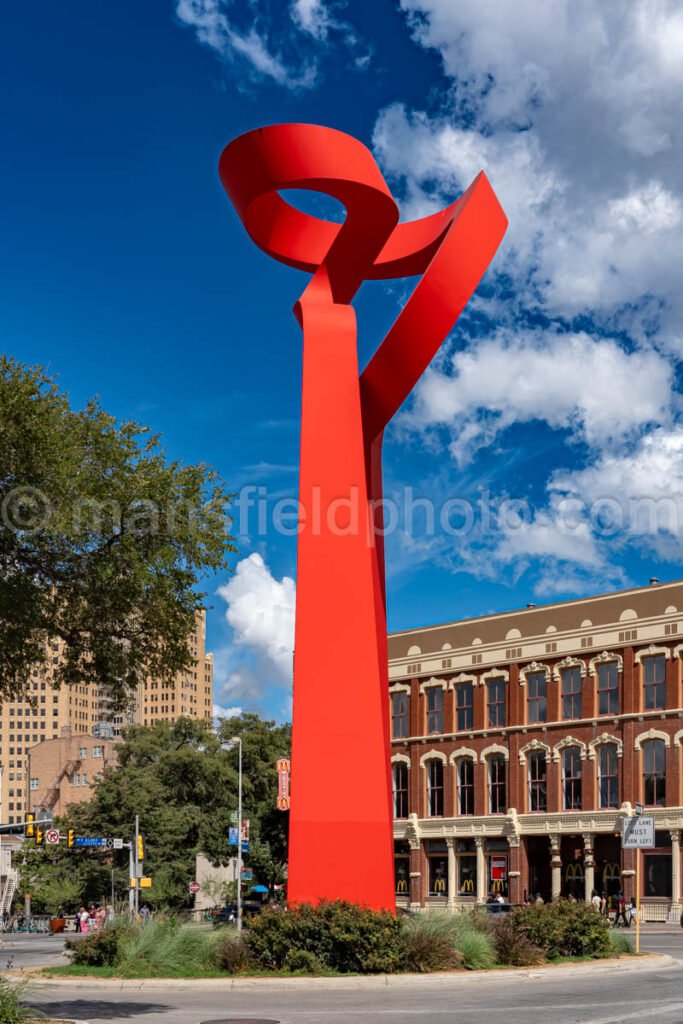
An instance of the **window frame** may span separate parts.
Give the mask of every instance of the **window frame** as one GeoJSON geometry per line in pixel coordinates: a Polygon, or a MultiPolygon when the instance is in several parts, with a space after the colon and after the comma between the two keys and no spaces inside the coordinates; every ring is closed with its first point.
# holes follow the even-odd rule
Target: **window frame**
{"type": "Polygon", "coordinates": [[[581,748],[576,745],[567,745],[562,750],[562,782],[563,810],[582,810],[582,781],[583,773],[581,753],[581,748]],[[570,756],[573,762],[572,766],[578,769],[578,773],[569,775],[567,762],[570,756]]]}
{"type": "Polygon", "coordinates": [[[461,732],[470,732],[474,727],[474,683],[470,681],[465,681],[455,684],[456,704],[456,731],[461,732]],[[465,702],[461,704],[461,694],[469,694],[469,703],[465,702]],[[461,720],[461,713],[463,717],[461,720]]]}
{"type": "MultiPolygon", "coordinates": [[[[620,693],[619,680],[619,662],[615,659],[599,663],[597,667],[597,704],[598,716],[607,715],[615,715],[619,714],[620,693]],[[602,678],[604,674],[604,670],[611,670],[614,669],[614,685],[601,686],[602,678]],[[601,704],[603,695],[606,695],[607,710],[602,710],[601,704]]],[[[608,672],[608,677],[607,681],[609,684],[611,672],[608,672]]]]}
{"type": "Polygon", "coordinates": [[[581,674],[581,667],[577,665],[565,665],[560,672],[562,721],[581,719],[583,715],[583,680],[581,674]],[[567,683],[571,684],[571,690],[566,687],[567,683]],[[575,687],[578,680],[578,689],[575,687]]]}
{"type": "Polygon", "coordinates": [[[619,805],[619,769],[618,744],[614,742],[601,743],[597,750],[597,771],[598,793],[598,809],[617,809],[619,805]],[[613,751],[614,763],[614,772],[609,774],[604,774],[603,761],[606,755],[613,751]],[[606,781],[608,785],[608,795],[614,789],[613,802],[604,802],[603,797],[603,786],[606,781]]]}
{"type": "Polygon", "coordinates": [[[432,757],[425,762],[426,776],[426,803],[427,817],[444,817],[445,766],[441,759],[432,757]],[[440,772],[440,780],[434,780],[432,771],[438,776],[440,772]]]}
{"type": "Polygon", "coordinates": [[[662,654],[653,654],[642,657],[642,689],[643,711],[664,710],[666,706],[666,657],[662,654]],[[655,668],[660,662],[663,667],[663,678],[648,680],[648,670],[652,665],[652,674],[656,675],[655,668]],[[652,703],[648,705],[648,692],[652,695],[652,703]]]}
{"type": "Polygon", "coordinates": [[[459,816],[469,817],[474,815],[474,760],[471,756],[465,755],[457,759],[456,764],[456,777],[457,811],[459,816]],[[467,762],[469,773],[468,781],[463,782],[462,771],[465,762],[467,762]],[[465,805],[468,809],[462,810],[465,805]]]}
{"type": "Polygon", "coordinates": [[[530,813],[542,813],[547,812],[548,806],[548,753],[544,750],[535,750],[527,753],[527,773],[528,805],[530,813]],[[532,767],[542,761],[543,767],[543,775],[532,776],[532,767]],[[535,801],[539,806],[533,806],[535,801]],[[541,793],[543,799],[541,804],[541,793]]]}
{"type": "Polygon", "coordinates": [[[527,712],[527,724],[541,724],[547,722],[547,707],[548,673],[546,669],[530,671],[525,675],[527,694],[526,706],[527,712]],[[537,713],[535,718],[530,715],[532,707],[536,708],[537,713]],[[543,713],[542,718],[538,712],[543,702],[543,713]],[[542,695],[540,692],[540,684],[542,680],[542,695]]]}
{"type": "Polygon", "coordinates": [[[507,814],[507,763],[503,754],[493,753],[487,757],[487,773],[489,808],[489,814],[507,814]]]}
{"type": "Polygon", "coordinates": [[[437,685],[425,687],[426,706],[426,735],[442,734],[444,730],[444,690],[442,686],[437,685]],[[430,701],[434,699],[434,707],[430,707],[430,701]]]}
{"type": "Polygon", "coordinates": [[[391,703],[391,716],[392,738],[397,739],[407,738],[409,735],[409,717],[410,695],[407,691],[402,690],[390,693],[391,703]],[[403,725],[406,731],[397,731],[396,724],[400,721],[403,725]],[[396,706],[397,702],[401,706],[397,713],[396,706]]]}
{"type": "Polygon", "coordinates": [[[641,744],[642,772],[642,788],[644,805],[650,807],[666,807],[666,745],[664,740],[655,737],[645,741],[641,744]],[[661,770],[657,769],[657,754],[661,749],[663,764],[661,770]],[[648,787],[650,779],[652,783],[654,800],[648,800],[648,787]],[[653,750],[653,766],[651,771],[648,770],[648,754],[653,750]]]}
{"type": "Polygon", "coordinates": [[[487,710],[487,720],[489,728],[501,728],[506,726],[506,707],[507,685],[504,676],[496,676],[486,680],[487,710]],[[498,688],[499,692],[494,694],[495,698],[492,701],[492,690],[494,686],[498,688]],[[492,710],[496,711],[492,716],[492,710]]]}
{"type": "Polygon", "coordinates": [[[407,819],[409,815],[409,765],[403,761],[397,761],[392,763],[392,787],[393,815],[395,819],[407,819]],[[404,786],[397,786],[397,775],[401,775],[401,782],[405,782],[404,786]],[[406,813],[400,813],[403,809],[406,813]]]}

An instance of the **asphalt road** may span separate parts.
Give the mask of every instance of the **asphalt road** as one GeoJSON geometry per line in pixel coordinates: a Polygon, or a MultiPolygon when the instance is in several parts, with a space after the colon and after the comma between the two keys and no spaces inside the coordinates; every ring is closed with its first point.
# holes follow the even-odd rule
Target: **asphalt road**
{"type": "MultiPolygon", "coordinates": [[[[94,981],[89,989],[65,983],[58,987],[36,988],[32,1001],[52,1017],[116,1024],[233,1024],[272,1024],[448,1024],[489,1024],[494,1013],[510,1024],[578,1024],[681,1024],[683,1020],[683,931],[647,929],[643,937],[643,950],[660,951],[676,958],[676,965],[665,970],[616,971],[602,970],[595,974],[563,968],[552,971],[530,972],[530,976],[506,976],[502,973],[446,979],[433,976],[404,987],[388,987],[370,991],[352,987],[343,991],[267,990],[261,986],[248,990],[211,989],[207,987],[159,987],[147,990],[103,988],[94,981]]],[[[25,947],[16,954],[22,959],[28,955],[27,944],[47,941],[41,937],[28,936],[17,940],[25,947]]],[[[56,943],[47,940],[49,949],[41,955],[54,958],[56,943]]]]}

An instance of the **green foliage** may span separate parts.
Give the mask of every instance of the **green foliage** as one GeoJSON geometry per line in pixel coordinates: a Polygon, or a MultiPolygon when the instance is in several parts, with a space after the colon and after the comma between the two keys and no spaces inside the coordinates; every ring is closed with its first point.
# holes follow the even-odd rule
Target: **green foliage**
{"type": "Polygon", "coordinates": [[[105,927],[101,929],[90,933],[85,937],[78,939],[67,938],[65,946],[73,964],[81,966],[104,967],[113,967],[118,963],[120,946],[125,927],[118,925],[105,927]]]}
{"type": "Polygon", "coordinates": [[[514,913],[514,926],[526,935],[532,943],[542,949],[549,959],[564,957],[590,957],[597,958],[609,956],[612,949],[609,924],[590,904],[560,900],[549,904],[524,907],[514,913]]]}
{"type": "Polygon", "coordinates": [[[413,916],[405,922],[403,930],[404,954],[404,970],[411,972],[426,972],[454,970],[464,967],[464,956],[454,946],[455,930],[452,926],[453,918],[445,915],[429,913],[413,916]]]}
{"type": "Polygon", "coordinates": [[[253,966],[253,959],[249,947],[241,936],[233,933],[229,934],[222,933],[216,944],[214,954],[217,967],[231,974],[247,973],[253,966]]]}
{"type": "Polygon", "coordinates": [[[150,676],[165,679],[194,666],[187,641],[204,596],[196,586],[204,574],[224,568],[233,546],[228,512],[231,498],[212,469],[168,461],[157,437],[135,422],[118,423],[93,401],[80,411],[71,409],[68,396],[42,368],[28,367],[0,355],[0,509],[0,696],[6,699],[24,694],[33,668],[48,665],[47,639],[63,640],[64,657],[50,669],[57,683],[103,686],[115,707],[125,707],[141,681],[150,676]]]}
{"type": "Polygon", "coordinates": [[[471,970],[480,970],[490,968],[496,964],[496,951],[491,937],[475,927],[468,915],[454,915],[453,944],[462,956],[465,968],[471,970]]]}
{"type": "Polygon", "coordinates": [[[247,941],[255,960],[265,969],[287,969],[290,950],[300,950],[314,955],[324,968],[342,973],[390,973],[403,969],[404,953],[402,922],[387,912],[378,913],[343,901],[322,902],[318,907],[303,905],[286,913],[275,908],[264,910],[250,925],[247,941]]]}
{"type": "Polygon", "coordinates": [[[624,934],[618,931],[610,930],[609,936],[611,946],[610,955],[615,956],[628,955],[633,954],[634,948],[628,937],[624,934]]]}
{"type": "Polygon", "coordinates": [[[522,967],[534,966],[543,962],[545,958],[543,950],[533,943],[528,937],[516,924],[513,915],[508,915],[493,923],[492,937],[498,963],[502,965],[522,967]]]}
{"type": "Polygon", "coordinates": [[[57,871],[49,864],[43,863],[40,870],[35,874],[30,883],[30,890],[32,898],[37,905],[43,907],[52,915],[75,912],[82,903],[83,899],[83,886],[81,880],[62,869],[57,871]]]}
{"type": "Polygon", "coordinates": [[[215,933],[197,926],[181,926],[174,919],[153,920],[124,934],[120,940],[117,964],[118,972],[123,976],[138,976],[177,978],[193,975],[207,970],[215,965],[215,954],[216,938],[215,933]]]}
{"type": "Polygon", "coordinates": [[[325,968],[323,964],[315,954],[307,950],[297,949],[290,949],[285,959],[284,968],[291,973],[319,974],[324,972],[325,968]]]}
{"type": "MultiPolygon", "coordinates": [[[[277,791],[276,760],[290,753],[291,726],[261,721],[256,715],[245,715],[222,723],[218,735],[207,731],[201,722],[181,718],[175,724],[159,723],[150,728],[133,727],[119,746],[120,769],[105,772],[90,802],[72,806],[61,828],[75,827],[79,834],[130,837],[137,812],[146,841],[145,873],[153,877],[153,887],[145,891],[144,900],[157,908],[181,909],[191,902],[187,886],[195,876],[196,853],[203,852],[216,864],[227,863],[232,852],[226,842],[231,813],[237,811],[237,750],[222,750],[220,744],[232,736],[243,737],[244,816],[250,819],[253,842],[244,863],[254,870],[254,881],[269,886],[284,879],[287,816],[275,810],[277,791]]],[[[30,892],[37,892],[39,909],[46,880],[58,873],[79,884],[82,902],[107,903],[111,897],[111,852],[96,849],[68,850],[65,845],[38,848],[29,840],[23,845],[21,875],[30,892]]],[[[127,855],[114,853],[115,890],[122,893],[128,886],[127,855]]]]}
{"type": "Polygon", "coordinates": [[[23,1002],[26,993],[28,982],[24,981],[16,983],[9,982],[0,976],[0,1021],[4,1024],[26,1024],[42,1015],[31,1009],[23,1002]]]}

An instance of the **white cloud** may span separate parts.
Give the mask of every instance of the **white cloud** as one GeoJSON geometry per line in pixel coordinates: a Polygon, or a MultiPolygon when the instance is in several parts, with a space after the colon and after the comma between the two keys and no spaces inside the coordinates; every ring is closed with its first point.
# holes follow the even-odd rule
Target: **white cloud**
{"type": "Polygon", "coordinates": [[[238,706],[228,707],[223,707],[218,704],[213,704],[213,713],[214,723],[217,724],[222,719],[228,719],[241,716],[243,712],[242,708],[238,706]]]}
{"type": "Polygon", "coordinates": [[[245,30],[238,29],[225,13],[229,5],[228,0],[176,0],[176,15],[183,24],[194,29],[198,40],[212,49],[223,59],[243,58],[253,73],[258,76],[271,79],[278,84],[290,88],[309,88],[314,85],[317,77],[315,65],[302,59],[297,66],[287,64],[281,56],[271,50],[265,33],[259,30],[255,22],[245,30]]]}
{"type": "Polygon", "coordinates": [[[331,28],[335,23],[331,16],[324,0],[294,0],[291,7],[292,19],[299,28],[318,39],[323,40],[327,38],[331,28]]]}
{"type": "Polygon", "coordinates": [[[449,428],[451,452],[459,463],[465,463],[477,448],[489,443],[504,429],[518,422],[545,421],[551,428],[568,428],[575,438],[602,447],[609,444],[623,444],[629,434],[653,422],[668,420],[672,370],[668,361],[654,351],[626,353],[613,339],[594,340],[582,333],[500,330],[489,339],[473,341],[464,351],[457,351],[425,374],[417,388],[411,410],[403,416],[402,423],[419,431],[441,426],[449,428]]]}
{"type": "Polygon", "coordinates": [[[295,599],[295,585],[293,579],[285,576],[280,582],[274,578],[260,554],[253,553],[238,563],[234,575],[228,583],[217,591],[227,604],[226,619],[233,631],[235,645],[247,648],[270,663],[279,680],[290,680],[292,675],[295,599]]]}

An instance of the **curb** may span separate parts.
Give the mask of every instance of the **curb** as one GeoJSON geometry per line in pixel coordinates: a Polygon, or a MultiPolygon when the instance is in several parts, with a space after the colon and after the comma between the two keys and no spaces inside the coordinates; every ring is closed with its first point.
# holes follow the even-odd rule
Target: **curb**
{"type": "Polygon", "coordinates": [[[164,990],[239,991],[260,989],[264,992],[281,991],[379,990],[389,987],[397,988],[421,986],[429,987],[459,984],[506,983],[512,978],[539,980],[561,972],[568,977],[580,977],[592,974],[662,970],[678,967],[680,963],[668,954],[648,953],[638,957],[600,960],[593,963],[549,965],[530,968],[516,968],[463,972],[441,972],[429,974],[406,974],[369,976],[301,977],[284,978],[242,977],[219,979],[146,979],[54,978],[34,977],[33,983],[36,988],[44,989],[64,987],[93,991],[94,986],[102,990],[155,991],[164,990]]]}

